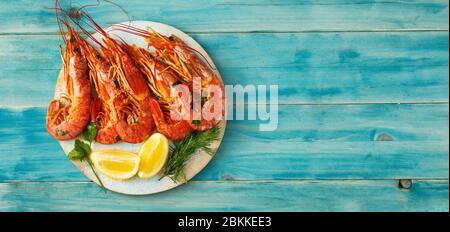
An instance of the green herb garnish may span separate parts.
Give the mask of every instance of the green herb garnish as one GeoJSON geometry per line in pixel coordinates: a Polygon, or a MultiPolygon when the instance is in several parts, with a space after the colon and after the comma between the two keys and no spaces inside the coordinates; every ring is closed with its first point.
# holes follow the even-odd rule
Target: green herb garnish
{"type": "Polygon", "coordinates": [[[114,83],[115,89],[119,89],[120,85],[119,87],[119,83],[117,79],[113,81],[115,82],[114,83]]]}
{"type": "Polygon", "coordinates": [[[172,87],[174,87],[180,84],[182,84],[182,82],[178,80],[172,83],[172,87]]]}
{"type": "Polygon", "coordinates": [[[68,134],[68,131],[64,131],[57,128],[56,131],[57,134],[61,136],[64,136],[68,134]]]}
{"type": "Polygon", "coordinates": [[[192,120],[192,124],[197,125],[199,125],[201,122],[201,120],[192,120]]]}
{"type": "Polygon", "coordinates": [[[68,157],[71,160],[77,160],[81,161],[86,160],[91,168],[91,169],[99,182],[102,188],[105,192],[106,194],[106,190],[101,180],[97,174],[93,167],[93,165],[89,157],[91,153],[91,145],[95,138],[98,131],[98,127],[93,123],[91,122],[84,130],[82,134],[84,139],[85,140],[90,143],[89,144],[84,142],[80,140],[79,139],[75,140],[75,144],[73,150],[69,152],[68,157]]]}
{"type": "Polygon", "coordinates": [[[169,176],[173,181],[178,182],[180,181],[185,182],[184,168],[185,164],[190,158],[195,151],[199,149],[203,150],[212,156],[213,151],[208,147],[212,142],[219,139],[220,131],[219,126],[216,126],[206,131],[196,131],[192,132],[182,141],[177,144],[171,148],[171,153],[172,153],[164,170],[164,176],[169,176]]]}
{"type": "Polygon", "coordinates": [[[207,99],[208,101],[208,97],[202,96],[201,99],[201,104],[203,105],[206,101],[207,99]]]}
{"type": "Polygon", "coordinates": [[[70,153],[69,151],[68,158],[71,160],[83,160],[87,158],[91,152],[91,150],[90,145],[85,143],[80,140],[77,139],[75,142],[74,148],[70,153]]]}
{"type": "Polygon", "coordinates": [[[94,122],[92,122],[88,124],[88,125],[85,129],[82,134],[84,139],[90,143],[92,143],[93,142],[97,134],[98,130],[98,128],[94,122]]]}

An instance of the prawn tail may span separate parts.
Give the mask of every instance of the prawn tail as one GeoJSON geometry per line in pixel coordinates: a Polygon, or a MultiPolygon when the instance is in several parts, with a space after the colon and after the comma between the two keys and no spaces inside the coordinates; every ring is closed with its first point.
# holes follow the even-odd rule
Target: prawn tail
{"type": "Polygon", "coordinates": [[[150,102],[150,106],[152,111],[152,115],[158,132],[164,135],[169,139],[174,141],[178,141],[183,139],[190,133],[191,129],[189,124],[187,121],[183,120],[178,121],[173,123],[169,123],[165,121],[163,112],[162,111],[160,107],[158,102],[156,100],[152,99],[150,102]]]}

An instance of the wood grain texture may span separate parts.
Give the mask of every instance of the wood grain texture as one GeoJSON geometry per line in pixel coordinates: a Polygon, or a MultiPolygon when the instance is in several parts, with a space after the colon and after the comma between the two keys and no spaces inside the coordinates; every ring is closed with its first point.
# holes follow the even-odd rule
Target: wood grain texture
{"type": "MultiPolygon", "coordinates": [[[[408,33],[341,33],[331,34],[327,33],[295,34],[212,34],[208,35],[194,34],[194,38],[203,45],[215,62],[226,84],[231,85],[278,85],[279,104],[391,103],[418,102],[448,102],[449,82],[449,41],[447,32],[420,33],[410,32],[408,33]]],[[[0,36],[0,101],[0,106],[16,107],[31,106],[46,106],[50,100],[61,63],[58,51],[58,41],[56,37],[47,35],[33,36],[0,36]]]]}
{"type": "MultiPolygon", "coordinates": [[[[406,1],[356,0],[336,0],[315,1],[307,0],[271,1],[267,0],[261,1],[256,0],[246,1],[226,0],[150,1],[142,0],[134,1],[116,0],[117,3],[124,7],[132,19],[141,20],[160,21],[177,27],[184,31],[191,32],[244,32],[267,31],[273,32],[298,31],[366,31],[393,30],[435,30],[448,29],[448,18],[449,14],[448,1],[444,0],[427,1],[423,0],[406,1]]],[[[48,9],[54,6],[54,1],[50,0],[46,1],[20,0],[18,1],[1,1],[0,6],[0,18],[7,19],[8,23],[0,25],[0,33],[32,33],[53,32],[57,31],[53,9],[48,9]]],[[[100,7],[88,9],[94,18],[103,25],[128,20],[126,16],[113,5],[104,4],[100,7]]],[[[78,1],[82,4],[96,2],[91,0],[78,1]]]]}
{"type": "Polygon", "coordinates": [[[396,180],[363,180],[359,181],[351,180],[349,181],[282,181],[204,182],[192,181],[185,185],[161,194],[137,197],[117,194],[111,192],[103,193],[99,187],[93,183],[47,182],[26,182],[0,183],[0,211],[445,211],[449,211],[448,190],[448,180],[428,181],[413,181],[413,187],[409,190],[402,190],[397,187],[396,180]],[[82,196],[83,200],[73,200],[78,198],[82,196]]]}
{"type": "MultiPolygon", "coordinates": [[[[261,132],[258,127],[261,121],[229,121],[223,142],[216,156],[203,172],[194,179],[201,180],[229,180],[274,179],[347,179],[424,178],[445,178],[449,176],[448,155],[448,104],[414,105],[382,105],[346,105],[302,106],[290,105],[280,106],[279,125],[277,130],[272,132],[261,132]],[[383,141],[387,137],[394,141],[383,141]]],[[[2,162],[0,164],[0,181],[39,180],[45,181],[86,180],[66,159],[58,143],[47,134],[44,127],[46,108],[35,108],[23,110],[0,109],[0,130],[2,162]]]]}
{"type": "MultiPolygon", "coordinates": [[[[277,84],[279,88],[279,128],[272,132],[258,131],[259,121],[229,121],[223,143],[213,160],[192,182],[171,191],[155,195],[138,197],[102,192],[99,187],[86,179],[64,156],[57,142],[47,134],[44,127],[46,107],[52,95],[56,77],[61,63],[58,52],[57,27],[53,9],[54,1],[19,0],[15,1],[0,1],[0,17],[5,22],[0,25],[0,211],[333,211],[448,211],[449,141],[449,68],[449,3],[445,0],[384,1],[380,0],[237,0],[135,1],[115,0],[129,12],[132,19],[164,22],[189,33],[204,46],[217,65],[226,84],[277,84]],[[413,179],[412,190],[398,189],[397,179],[413,179]],[[84,201],[75,201],[81,194],[84,201]]],[[[88,10],[103,26],[128,19],[112,5],[104,4],[100,8],[88,10]]],[[[81,4],[96,1],[80,0],[81,4]]]]}

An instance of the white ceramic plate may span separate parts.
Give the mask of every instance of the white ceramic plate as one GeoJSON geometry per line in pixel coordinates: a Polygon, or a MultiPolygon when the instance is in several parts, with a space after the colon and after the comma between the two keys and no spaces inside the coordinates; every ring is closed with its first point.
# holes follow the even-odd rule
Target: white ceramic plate
{"type": "MultiPolygon", "coordinates": [[[[149,179],[142,179],[135,177],[128,180],[113,180],[97,172],[105,187],[110,190],[116,192],[133,195],[142,195],[156,193],[169,190],[184,183],[176,183],[167,177],[162,178],[158,175],[149,179]]],[[[175,35],[181,39],[189,46],[200,52],[203,55],[216,71],[217,75],[220,76],[212,60],[203,48],[192,38],[178,29],[168,25],[160,23],[148,21],[134,21],[130,23],[128,22],[121,23],[130,25],[137,28],[146,29],[150,27],[154,30],[164,35],[175,35]]],[[[185,167],[185,171],[186,179],[189,180],[202,170],[208,163],[211,160],[212,156],[203,151],[197,151],[188,162],[185,167]]],[[[144,39],[138,36],[115,30],[111,31],[111,26],[105,30],[114,38],[120,37],[130,44],[134,44],[147,49],[147,45],[144,39]]],[[[139,151],[141,144],[131,144],[122,142],[111,145],[104,145],[97,143],[93,143],[92,147],[93,151],[105,149],[118,149],[136,153],[139,151]]],[[[98,184],[98,182],[87,162],[73,161],[74,165],[85,175],[91,180],[98,184]]],[[[220,145],[226,125],[226,117],[219,123],[221,131],[219,140],[211,144],[211,148],[215,153],[220,145]]],[[[74,148],[74,139],[69,141],[59,141],[66,155],[74,148]]],[[[97,33],[93,36],[100,40],[101,36],[97,33]]]]}

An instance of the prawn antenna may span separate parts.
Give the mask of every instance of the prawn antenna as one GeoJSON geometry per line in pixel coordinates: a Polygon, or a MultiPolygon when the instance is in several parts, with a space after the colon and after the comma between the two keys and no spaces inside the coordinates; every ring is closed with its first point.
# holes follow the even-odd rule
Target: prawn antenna
{"type": "MultiPolygon", "coordinates": [[[[66,40],[66,32],[64,31],[63,24],[60,13],[61,12],[59,11],[64,12],[60,5],[59,0],[56,0],[55,3],[55,10],[56,18],[60,33],[62,38],[65,44],[66,40]]],[[[64,14],[64,25],[65,23],[67,27],[67,20],[64,14]]]]}
{"type": "MultiPolygon", "coordinates": [[[[117,24],[112,26],[113,30],[116,30],[125,32],[136,35],[142,37],[150,37],[151,35],[152,34],[147,31],[130,25],[122,24],[117,24]]],[[[201,59],[207,64],[210,69],[215,70],[217,70],[216,69],[201,52],[182,43],[178,42],[178,46],[182,46],[183,48],[187,49],[200,56],[201,59]]],[[[152,33],[158,35],[159,38],[164,40],[167,41],[167,39],[161,36],[151,28],[148,29],[152,31],[152,33]]]]}
{"type": "Polygon", "coordinates": [[[89,22],[86,22],[87,26],[101,34],[105,37],[109,37],[108,36],[107,32],[103,30],[101,26],[99,26],[97,22],[87,13],[85,9],[89,7],[98,7],[102,1],[110,4],[113,5],[118,8],[125,14],[128,19],[129,22],[131,22],[131,18],[127,11],[122,7],[118,4],[111,0],[97,0],[97,4],[88,4],[80,7],[79,9],[71,8],[76,10],[75,11],[71,18],[78,22],[79,25],[81,25],[82,18],[84,18],[89,22]]]}

